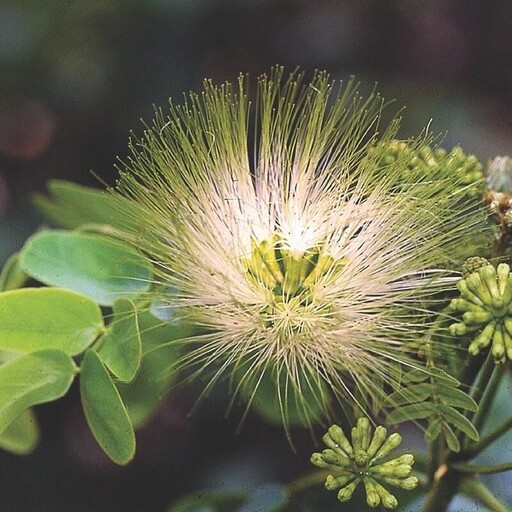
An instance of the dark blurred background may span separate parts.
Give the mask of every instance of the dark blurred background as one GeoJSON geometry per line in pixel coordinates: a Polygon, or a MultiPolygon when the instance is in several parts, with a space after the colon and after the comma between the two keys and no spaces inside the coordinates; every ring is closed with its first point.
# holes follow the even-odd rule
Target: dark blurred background
{"type": "MultiPolygon", "coordinates": [[[[512,4],[511,0],[462,1],[354,0],[1,0],[0,5],[0,261],[19,248],[28,234],[43,221],[31,207],[29,195],[43,189],[48,178],[63,178],[94,186],[101,183],[91,172],[113,184],[116,155],[125,156],[130,130],[141,133],[140,118],[151,120],[153,104],[164,105],[169,97],[180,98],[183,91],[200,89],[203,77],[211,77],[217,82],[235,78],[240,71],[256,75],[276,64],[307,69],[327,69],[336,79],[355,74],[370,89],[376,81],[385,98],[395,98],[397,108],[406,104],[403,136],[417,134],[431,119],[434,132],[447,132],[443,143],[447,148],[458,143],[484,161],[498,154],[512,154],[512,4]]],[[[116,468],[102,457],[87,432],[75,394],[60,403],[40,408],[43,442],[35,454],[22,458],[0,453],[0,511],[37,511],[162,511],[176,496],[200,486],[242,487],[274,478],[286,481],[307,456],[292,454],[282,432],[249,418],[241,434],[234,435],[237,419],[224,420],[224,404],[211,405],[191,420],[186,417],[191,402],[185,397],[170,399],[158,417],[139,434],[139,455],[129,468],[116,468]]]]}

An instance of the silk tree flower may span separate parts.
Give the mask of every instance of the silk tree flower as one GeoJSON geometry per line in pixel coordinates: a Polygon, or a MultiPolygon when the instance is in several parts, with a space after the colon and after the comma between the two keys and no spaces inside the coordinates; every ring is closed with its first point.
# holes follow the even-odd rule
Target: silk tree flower
{"type": "MultiPolygon", "coordinates": [[[[249,403],[265,379],[273,379],[285,425],[289,409],[298,406],[306,422],[315,406],[325,413],[336,404],[359,404],[363,409],[382,400],[387,388],[397,388],[401,366],[415,366],[418,343],[431,324],[430,312],[437,293],[455,278],[445,271],[453,253],[467,242],[473,230],[481,230],[484,214],[467,197],[459,174],[445,171],[442,153],[429,176],[409,165],[409,154],[396,154],[391,163],[382,164],[387,145],[396,135],[399,121],[395,120],[379,134],[383,101],[376,93],[363,100],[351,80],[345,87],[331,81],[326,73],[319,73],[307,84],[299,72],[286,77],[281,68],[259,78],[254,103],[248,98],[247,79],[241,77],[237,84],[214,85],[207,81],[203,93],[188,95],[180,106],[171,102],[167,115],[158,109],[154,123],[132,146],[133,155],[123,165],[114,198],[136,228],[118,234],[146,253],[156,268],[155,299],[175,313],[193,320],[202,330],[202,334],[181,341],[188,347],[181,366],[193,368],[208,379],[205,394],[221,376],[232,380],[234,393],[249,389],[249,403]]],[[[430,141],[427,136],[408,141],[408,147],[418,149],[430,141]]]]}

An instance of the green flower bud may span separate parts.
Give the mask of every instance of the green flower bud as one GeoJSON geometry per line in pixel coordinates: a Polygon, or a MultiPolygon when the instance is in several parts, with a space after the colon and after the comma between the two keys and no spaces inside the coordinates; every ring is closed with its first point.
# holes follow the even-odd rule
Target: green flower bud
{"type": "Polygon", "coordinates": [[[387,431],[385,427],[381,426],[377,426],[367,451],[369,458],[373,458],[378,450],[383,444],[387,437],[387,431]]]}
{"type": "Polygon", "coordinates": [[[397,433],[392,433],[386,440],[373,458],[371,462],[373,463],[378,460],[388,455],[389,453],[400,445],[402,441],[402,436],[397,433]]]}
{"type": "Polygon", "coordinates": [[[390,493],[387,489],[377,482],[375,482],[375,489],[379,495],[383,506],[387,509],[395,509],[398,505],[398,501],[394,495],[390,493]]]}
{"type": "MultiPolygon", "coordinates": [[[[350,456],[353,452],[352,446],[343,431],[340,427],[336,425],[332,425],[328,430],[328,434],[334,443],[336,443],[346,454],[350,456]]],[[[326,434],[323,439],[325,443],[326,434]]]]}
{"type": "Polygon", "coordinates": [[[479,335],[475,338],[474,342],[478,345],[479,348],[483,348],[487,346],[490,342],[493,337],[494,332],[496,327],[496,321],[492,321],[487,324],[479,335]]]}
{"type": "Polygon", "coordinates": [[[366,451],[364,450],[359,450],[359,451],[355,453],[354,461],[357,465],[362,467],[366,465],[370,459],[366,451]]]}
{"type": "Polygon", "coordinates": [[[414,455],[412,454],[403,454],[396,459],[399,463],[400,464],[407,464],[412,466],[414,463],[414,455]]]}
{"type": "Polygon", "coordinates": [[[463,319],[464,323],[469,325],[476,324],[481,324],[489,322],[493,317],[492,313],[489,311],[471,311],[463,313],[463,319]]]}
{"type": "Polygon", "coordinates": [[[323,457],[322,454],[318,453],[313,453],[310,458],[311,463],[315,466],[326,469],[331,468],[334,466],[331,464],[326,462],[323,457]]]}
{"type": "Polygon", "coordinates": [[[481,307],[485,306],[481,299],[476,295],[470,291],[466,283],[465,278],[457,283],[457,287],[460,292],[462,297],[475,304],[481,307]]]}
{"type": "Polygon", "coordinates": [[[480,271],[471,274],[465,279],[468,289],[475,295],[487,306],[492,307],[492,297],[483,282],[482,277],[480,271]]]}
{"type": "Polygon", "coordinates": [[[467,326],[463,323],[455,323],[450,325],[448,329],[451,336],[460,336],[464,335],[468,331],[467,326]]]}
{"type": "Polygon", "coordinates": [[[362,433],[358,427],[357,426],[352,428],[351,433],[352,445],[355,453],[357,453],[361,452],[362,448],[361,437],[362,439],[362,433]]]}
{"type": "Polygon", "coordinates": [[[475,356],[479,354],[480,352],[480,348],[477,343],[472,342],[469,346],[468,348],[468,352],[471,356],[475,356]]]}
{"type": "Polygon", "coordinates": [[[399,464],[389,465],[383,464],[370,468],[370,471],[372,474],[379,475],[395,477],[403,478],[407,477],[411,474],[412,470],[412,466],[409,464],[399,464]]]}
{"type": "Polygon", "coordinates": [[[461,312],[466,311],[483,312],[485,311],[482,307],[462,298],[451,299],[453,300],[450,303],[450,309],[461,312]]]}
{"type": "Polygon", "coordinates": [[[381,479],[385,482],[396,487],[406,490],[412,490],[418,485],[419,481],[417,477],[413,476],[403,479],[395,477],[391,477],[383,476],[381,479]]]}
{"type": "Polygon", "coordinates": [[[415,488],[416,488],[419,483],[419,479],[416,477],[412,476],[400,481],[401,482],[400,487],[405,490],[411,490],[415,488]]]}
{"type": "Polygon", "coordinates": [[[350,463],[347,458],[342,456],[329,449],[327,449],[322,452],[321,456],[325,462],[334,466],[345,467],[350,463]]]}
{"type": "Polygon", "coordinates": [[[328,490],[335,490],[345,486],[352,480],[354,479],[354,474],[347,474],[336,477],[329,475],[326,477],[325,488],[328,490]]]}
{"type": "Polygon", "coordinates": [[[339,501],[344,502],[349,501],[351,498],[360,480],[361,479],[357,479],[346,486],[340,489],[337,496],[339,501]]]}
{"type": "MultiPolygon", "coordinates": [[[[392,471],[399,467],[408,466],[412,472],[412,467],[411,467],[414,463],[414,456],[410,453],[406,453],[395,459],[389,460],[369,469],[382,474],[386,474],[392,477],[392,471]]],[[[409,476],[408,474],[404,476],[409,476]]]]}
{"type": "Polygon", "coordinates": [[[365,477],[363,480],[365,487],[367,503],[370,508],[375,508],[380,504],[381,500],[379,495],[375,487],[375,484],[373,479],[369,477],[365,477]]]}
{"type": "Polygon", "coordinates": [[[498,266],[496,271],[497,275],[499,290],[499,292],[502,296],[505,292],[505,290],[509,281],[510,273],[510,269],[508,265],[501,262],[498,266]]]}
{"type": "Polygon", "coordinates": [[[370,443],[371,435],[371,427],[368,418],[363,417],[358,419],[357,424],[357,428],[361,434],[361,449],[365,451],[367,450],[370,443]]]}
{"type": "Polygon", "coordinates": [[[493,334],[492,347],[491,351],[493,356],[496,361],[500,361],[504,358],[505,352],[505,347],[504,340],[502,332],[500,325],[497,325],[493,334]]]}
{"type": "Polygon", "coordinates": [[[483,283],[484,283],[493,299],[500,297],[500,293],[498,289],[497,282],[497,276],[496,269],[491,265],[485,265],[480,268],[478,272],[482,279],[483,283]]]}
{"type": "Polygon", "coordinates": [[[342,458],[348,461],[350,461],[349,455],[341,448],[339,444],[334,441],[327,433],[323,438],[324,443],[334,452],[342,458]]]}

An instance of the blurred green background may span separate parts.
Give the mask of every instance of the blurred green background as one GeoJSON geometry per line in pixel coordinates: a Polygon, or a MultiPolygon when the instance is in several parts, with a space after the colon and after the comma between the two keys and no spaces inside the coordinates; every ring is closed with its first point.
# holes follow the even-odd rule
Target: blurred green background
{"type": "MultiPolygon", "coordinates": [[[[484,161],[498,154],[512,154],[512,2],[506,0],[473,1],[341,0],[1,0],[0,11],[0,261],[19,248],[28,234],[44,222],[30,205],[30,193],[43,190],[49,178],[63,178],[94,186],[114,182],[116,157],[126,155],[130,130],[141,133],[140,118],[151,120],[153,104],[164,106],[169,96],[179,99],[183,91],[199,90],[203,78],[210,77],[219,82],[236,78],[240,71],[256,75],[279,63],[291,70],[298,65],[307,71],[326,68],[336,79],[355,74],[369,90],[376,81],[385,98],[396,98],[396,109],[406,104],[402,136],[417,134],[429,121],[434,132],[447,132],[443,144],[446,148],[458,143],[484,161]]],[[[226,404],[214,396],[192,419],[186,417],[194,398],[181,393],[165,402],[161,413],[139,435],[139,450],[135,462],[127,468],[116,468],[102,456],[87,432],[75,394],[62,402],[40,408],[43,443],[34,455],[22,458],[0,453],[0,511],[89,511],[163,511],[174,498],[199,487],[241,487],[255,485],[276,478],[285,482],[306,464],[312,444],[307,433],[296,433],[297,455],[292,452],[280,429],[269,427],[250,416],[239,435],[235,433],[238,417],[224,418],[226,404]]]]}

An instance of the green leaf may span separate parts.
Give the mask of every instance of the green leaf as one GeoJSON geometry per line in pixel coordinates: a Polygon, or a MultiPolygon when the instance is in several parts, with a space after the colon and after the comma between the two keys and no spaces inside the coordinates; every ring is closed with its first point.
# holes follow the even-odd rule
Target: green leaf
{"type": "Polygon", "coordinates": [[[386,421],[389,424],[396,424],[408,421],[423,419],[425,419],[435,413],[437,407],[431,402],[426,402],[422,403],[418,403],[407,405],[393,411],[387,416],[386,421]]]}
{"type": "Polygon", "coordinates": [[[76,355],[82,352],[93,342],[104,327],[101,311],[97,304],[86,297],[67,290],[52,288],[27,288],[0,293],[0,350],[5,350],[23,353],[32,352],[45,349],[54,349],[62,351],[69,355],[76,355]]]}
{"type": "Polygon", "coordinates": [[[428,372],[434,377],[435,381],[444,381],[444,383],[457,387],[460,385],[460,382],[455,378],[450,375],[442,369],[432,367],[428,369],[428,372]]]}
{"type": "Polygon", "coordinates": [[[113,206],[110,192],[93,188],[87,187],[63,180],[53,180],[48,183],[49,198],[38,194],[34,195],[34,203],[50,221],[61,227],[71,229],[79,227],[85,224],[108,225],[127,228],[133,227],[133,222],[117,208],[113,206]]]}
{"type": "Polygon", "coordinates": [[[464,416],[456,410],[446,405],[440,403],[436,405],[437,412],[441,415],[446,422],[448,422],[468,436],[471,440],[477,441],[479,440],[479,436],[478,432],[470,421],[464,416]]]}
{"type": "Polygon", "coordinates": [[[451,427],[447,423],[443,423],[443,430],[448,447],[451,451],[456,453],[460,452],[460,447],[461,449],[460,443],[457,437],[451,427]]]}
{"type": "Polygon", "coordinates": [[[430,383],[418,383],[391,393],[388,398],[388,402],[395,407],[425,401],[432,395],[433,387],[430,383]]]}
{"type": "Polygon", "coordinates": [[[441,401],[443,403],[448,406],[460,408],[470,411],[475,412],[478,410],[478,404],[468,395],[459,389],[451,386],[447,386],[438,384],[435,388],[435,393],[441,401]]]}
{"type": "Polygon", "coordinates": [[[192,328],[182,322],[174,322],[170,324],[162,322],[146,311],[137,313],[141,337],[143,355],[140,367],[133,381],[129,383],[118,382],[116,385],[126,405],[132,423],[135,427],[139,427],[146,423],[158,407],[163,396],[167,393],[174,378],[173,368],[179,359],[180,348],[178,344],[171,342],[188,336],[192,333],[192,328]]]}
{"type": "Polygon", "coordinates": [[[9,425],[25,410],[34,405],[56,400],[66,394],[75,376],[77,369],[71,358],[62,352],[55,350],[44,350],[46,351],[35,352],[17,357],[0,366],[0,433],[4,432],[9,425]]]}
{"type": "Polygon", "coordinates": [[[110,458],[115,462],[122,465],[126,464],[135,456],[135,437],[133,428],[122,400],[107,370],[104,366],[99,357],[93,350],[89,349],[85,353],[81,366],[80,389],[83,410],[90,429],[99,445],[110,458]]]}
{"type": "Polygon", "coordinates": [[[131,301],[127,299],[120,299],[114,303],[113,309],[114,317],[104,337],[102,346],[98,353],[103,362],[116,377],[124,382],[130,382],[135,376],[141,362],[141,338],[137,310],[131,301]]]}
{"type": "Polygon", "coordinates": [[[247,501],[248,497],[247,493],[235,491],[203,491],[196,492],[177,501],[169,510],[169,512],[238,512],[241,505],[247,501]]]}
{"type": "Polygon", "coordinates": [[[427,369],[423,370],[419,369],[415,369],[405,374],[402,380],[402,383],[406,384],[407,383],[414,383],[423,382],[428,379],[429,379],[430,376],[427,369]]]}
{"type": "Polygon", "coordinates": [[[19,257],[17,253],[15,253],[6,262],[0,274],[0,291],[4,291],[16,289],[22,287],[28,279],[28,277],[21,269],[19,265],[19,257]]]}
{"type": "Polygon", "coordinates": [[[25,409],[18,417],[13,420],[0,436],[0,448],[18,455],[25,455],[31,453],[37,446],[39,439],[39,430],[36,417],[31,409],[25,409]]]}
{"type": "Polygon", "coordinates": [[[441,434],[442,428],[442,421],[440,417],[436,416],[430,421],[428,426],[425,432],[425,440],[430,443],[436,439],[441,434]]]}
{"type": "Polygon", "coordinates": [[[76,232],[56,231],[42,231],[29,238],[20,254],[20,266],[29,275],[45,284],[69,289],[87,296],[101,305],[110,306],[119,298],[147,291],[149,289],[152,273],[148,261],[140,254],[127,245],[102,236],[76,232]]]}

